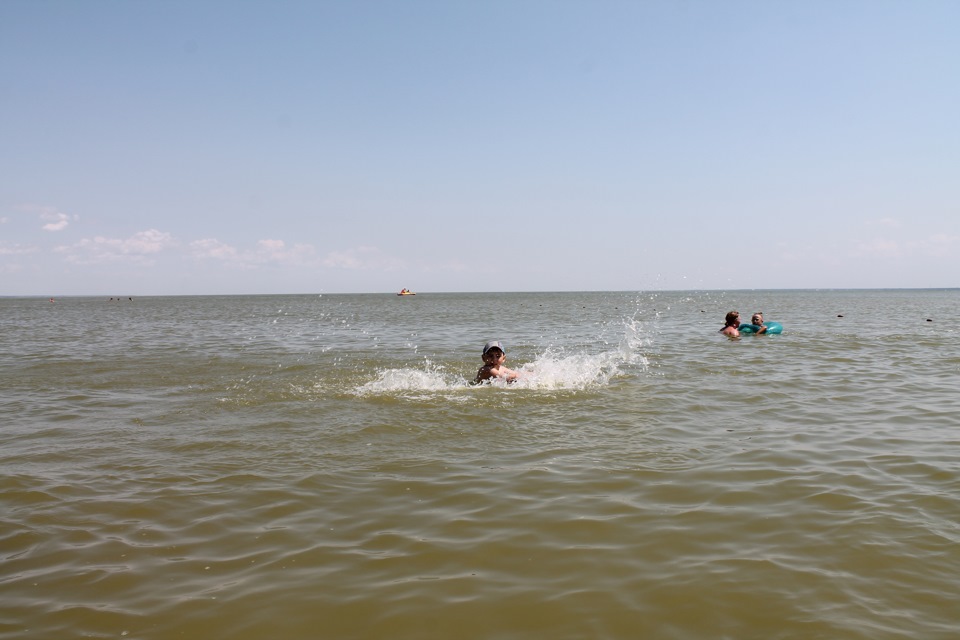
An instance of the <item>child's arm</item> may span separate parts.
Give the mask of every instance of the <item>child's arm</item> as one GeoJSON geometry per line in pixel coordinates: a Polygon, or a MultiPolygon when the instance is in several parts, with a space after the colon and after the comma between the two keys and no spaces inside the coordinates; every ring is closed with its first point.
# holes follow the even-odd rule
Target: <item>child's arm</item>
{"type": "Polygon", "coordinates": [[[508,382],[516,380],[520,377],[520,373],[502,366],[497,368],[498,369],[495,375],[498,377],[506,379],[508,382]]]}
{"type": "Polygon", "coordinates": [[[497,366],[485,365],[478,370],[474,383],[479,384],[486,380],[493,378],[501,378],[509,382],[515,381],[521,376],[520,372],[514,371],[502,366],[497,366]]]}

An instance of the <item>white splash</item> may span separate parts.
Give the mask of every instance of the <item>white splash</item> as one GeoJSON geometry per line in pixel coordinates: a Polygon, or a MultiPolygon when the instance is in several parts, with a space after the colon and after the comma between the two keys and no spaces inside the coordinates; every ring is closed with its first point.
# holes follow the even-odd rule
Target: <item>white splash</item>
{"type": "Polygon", "coordinates": [[[598,386],[607,386],[613,378],[623,373],[626,366],[646,367],[647,361],[640,350],[645,344],[641,333],[642,327],[634,318],[624,321],[624,332],[619,342],[614,348],[595,353],[580,351],[569,353],[570,349],[562,348],[549,348],[531,363],[526,364],[519,369],[520,378],[510,386],[520,388],[561,390],[580,390],[598,386]]]}
{"type": "Polygon", "coordinates": [[[424,369],[405,368],[380,370],[376,379],[365,384],[356,389],[357,395],[380,394],[391,394],[407,392],[444,391],[465,387],[469,384],[462,376],[450,374],[444,371],[443,367],[435,365],[428,360],[424,363],[424,369]]]}
{"type": "MultiPolygon", "coordinates": [[[[548,347],[531,362],[516,368],[521,378],[508,384],[505,380],[498,379],[487,382],[483,385],[519,390],[581,390],[608,385],[613,378],[625,374],[625,370],[638,367],[645,370],[648,361],[641,351],[646,344],[640,322],[632,318],[623,321],[622,333],[617,344],[612,347],[601,338],[600,344],[608,348],[597,353],[587,345],[579,347],[548,347]]],[[[476,388],[461,372],[451,373],[442,366],[426,360],[422,368],[402,368],[377,371],[377,378],[362,385],[353,391],[358,395],[387,395],[457,391],[476,388]]]]}

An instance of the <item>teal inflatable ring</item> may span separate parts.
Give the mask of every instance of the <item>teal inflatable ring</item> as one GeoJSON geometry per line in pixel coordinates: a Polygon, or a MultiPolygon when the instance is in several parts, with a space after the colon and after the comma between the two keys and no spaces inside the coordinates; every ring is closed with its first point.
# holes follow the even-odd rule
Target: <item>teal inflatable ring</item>
{"type": "MultiPolygon", "coordinates": [[[[743,334],[756,334],[761,328],[761,326],[752,324],[741,324],[738,328],[739,332],[743,334]]],[[[782,332],[783,328],[781,324],[777,322],[767,322],[766,325],[767,329],[765,334],[779,334],[782,332]]]]}

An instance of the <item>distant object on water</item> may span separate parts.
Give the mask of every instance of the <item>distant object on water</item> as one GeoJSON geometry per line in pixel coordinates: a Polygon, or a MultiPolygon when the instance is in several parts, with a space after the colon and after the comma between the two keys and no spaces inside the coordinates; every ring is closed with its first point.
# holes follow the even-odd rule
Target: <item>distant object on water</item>
{"type": "Polygon", "coordinates": [[[396,295],[401,296],[411,296],[416,295],[416,293],[411,291],[408,289],[404,288],[396,295]]]}

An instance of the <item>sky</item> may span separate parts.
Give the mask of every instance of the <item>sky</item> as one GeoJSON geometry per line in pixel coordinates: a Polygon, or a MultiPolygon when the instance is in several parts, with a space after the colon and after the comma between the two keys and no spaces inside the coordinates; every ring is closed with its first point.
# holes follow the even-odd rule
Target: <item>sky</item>
{"type": "Polygon", "coordinates": [[[803,2],[684,0],[312,0],[138,0],[0,0],[0,296],[276,294],[293,293],[585,291],[960,287],[960,1],[814,0],[803,2]]]}

